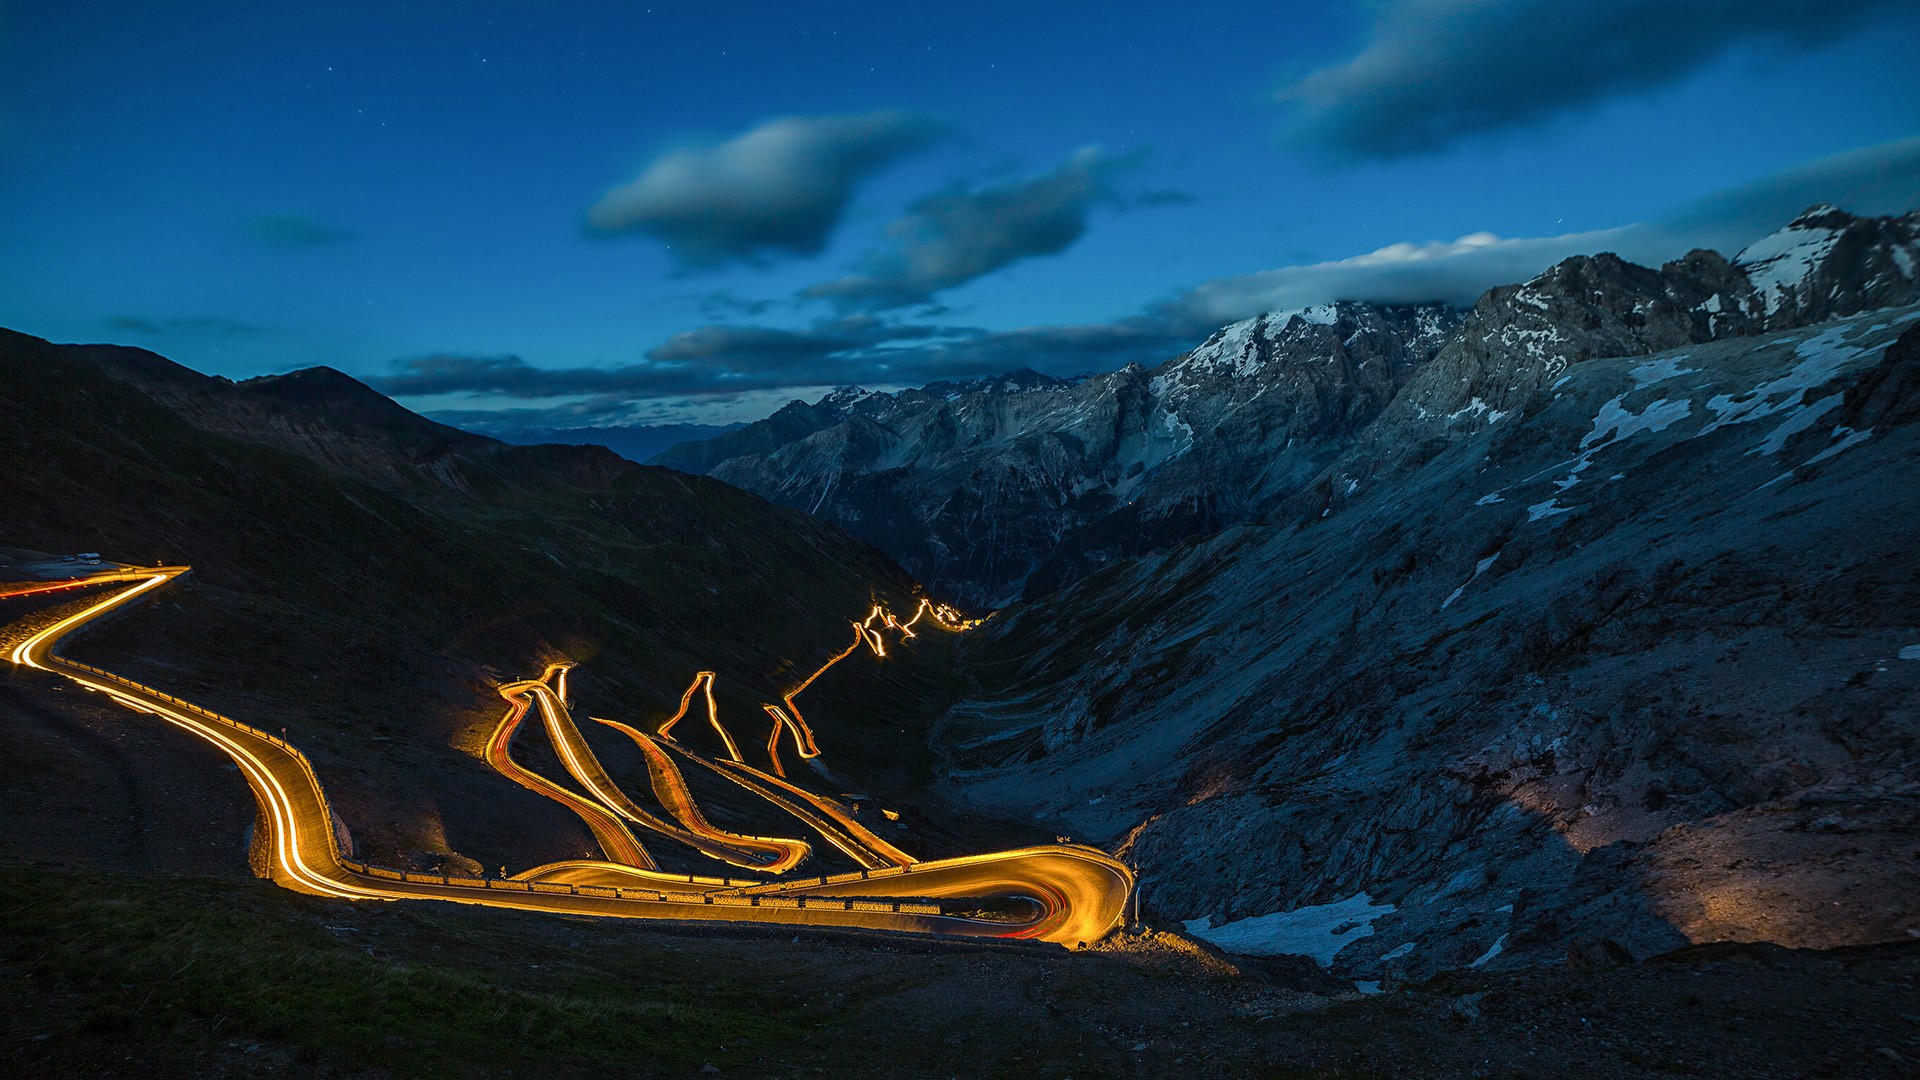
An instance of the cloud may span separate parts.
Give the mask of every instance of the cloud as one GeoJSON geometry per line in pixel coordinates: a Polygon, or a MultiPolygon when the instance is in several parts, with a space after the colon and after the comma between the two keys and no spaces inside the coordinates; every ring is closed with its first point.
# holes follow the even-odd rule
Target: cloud
{"type": "Polygon", "coordinates": [[[857,315],[796,330],[762,326],[708,325],[676,333],[648,351],[641,362],[603,367],[550,368],[533,365],[518,355],[483,356],[442,354],[396,360],[393,374],[369,378],[368,383],[394,396],[469,394],[534,399],[589,395],[694,396],[729,394],[793,385],[834,384],[873,378],[887,369],[868,354],[889,342],[922,340],[940,334],[963,334],[971,331],[888,323],[873,316],[857,315]]]}
{"type": "Polygon", "coordinates": [[[788,371],[796,365],[819,360],[854,347],[854,341],[826,332],[795,331],[758,326],[710,325],[676,333],[646,353],[647,359],[662,362],[696,362],[739,374],[767,371],[788,371]]]}
{"type": "Polygon", "coordinates": [[[1212,327],[1179,326],[1163,315],[1102,324],[1027,328],[1004,331],[894,323],[864,312],[797,330],[755,326],[711,325],[677,333],[649,351],[641,362],[605,367],[548,368],[532,365],[520,356],[435,355],[395,361],[393,373],[365,380],[397,398],[447,395],[549,402],[538,407],[541,422],[560,427],[629,410],[641,399],[722,397],[776,389],[834,385],[915,386],[940,379],[993,375],[1028,366],[1065,373],[1112,369],[1132,361],[1163,361],[1195,343],[1212,327]]]}
{"type": "Polygon", "coordinates": [[[776,300],[743,298],[727,289],[718,289],[698,298],[697,307],[703,318],[718,319],[733,315],[759,317],[775,306],[776,300]]]}
{"type": "Polygon", "coordinates": [[[685,266],[706,267],[772,253],[805,256],[819,254],[841,220],[857,183],[900,157],[928,145],[937,135],[936,127],[924,119],[900,112],[879,112],[862,115],[795,117],[772,120],[716,146],[671,152],[655,160],[638,177],[605,193],[587,212],[588,229],[605,235],[641,233],[665,242],[685,266]]]}
{"type": "Polygon", "coordinates": [[[1027,178],[976,190],[952,190],[924,197],[885,231],[895,249],[870,258],[863,272],[808,288],[802,295],[831,302],[844,309],[883,310],[927,302],[937,293],[978,278],[1026,258],[1058,254],[1073,245],[1087,231],[1089,214],[1095,203],[1112,197],[1107,181],[1117,162],[1088,147],[1052,170],[1027,178]]]}
{"type": "Polygon", "coordinates": [[[249,336],[268,332],[268,328],[219,317],[195,317],[158,319],[139,316],[122,315],[105,318],[104,325],[112,331],[150,337],[175,336],[249,336]]]}
{"type": "Polygon", "coordinates": [[[1730,257],[1758,238],[1777,229],[1810,205],[1829,202],[1859,214],[1893,214],[1920,206],[1920,136],[1827,157],[1691,202],[1661,221],[1545,237],[1505,238],[1482,232],[1443,242],[1398,243],[1350,258],[1217,279],[1192,288],[1164,308],[1197,320],[1224,323],[1268,311],[1296,309],[1338,299],[1394,303],[1438,301],[1465,306],[1491,286],[1524,281],[1569,256],[1610,251],[1632,261],[1653,266],[1698,247],[1715,248],[1730,257]]]}
{"type": "Polygon", "coordinates": [[[1829,157],[1696,200],[1655,222],[1544,237],[1507,237],[1478,232],[1452,240],[1392,244],[1353,257],[1207,281],[1134,315],[1103,323],[993,330],[902,322],[861,310],[796,329],[718,324],[681,332],[652,348],[641,362],[611,367],[541,368],[515,356],[432,356],[396,362],[394,374],[368,381],[388,393],[404,396],[467,395],[475,406],[494,400],[537,402],[539,422],[554,427],[577,426],[606,417],[631,417],[642,408],[711,420],[752,419],[805,390],[851,383],[877,387],[918,386],[934,380],[995,375],[1026,366],[1060,375],[1113,370],[1128,363],[1157,364],[1192,348],[1222,324],[1269,311],[1296,309],[1340,298],[1395,303],[1438,301],[1466,305],[1491,286],[1524,281],[1566,257],[1609,250],[1642,264],[1656,264],[1700,245],[1731,253],[1788,221],[1811,203],[1830,202],[1862,214],[1894,213],[1920,206],[1920,136],[1829,157]]]}
{"type": "MultiPolygon", "coordinates": [[[[533,400],[597,396],[610,401],[647,397],[716,395],[811,382],[807,374],[823,366],[838,351],[835,343],[777,340],[789,332],[768,330],[757,343],[773,350],[761,351],[736,331],[765,328],[708,327],[679,333],[655,350],[663,356],[616,366],[551,368],[533,365],[516,355],[472,356],[439,354],[395,361],[395,373],[365,380],[388,395],[402,397],[460,394],[533,400]]],[[[599,409],[603,406],[590,403],[569,406],[577,410],[599,409]]]]}
{"type": "Polygon", "coordinates": [[[576,428],[611,426],[633,422],[636,402],[623,396],[603,396],[581,401],[569,401],[537,406],[486,408],[429,409],[423,414],[444,424],[484,434],[510,433],[532,429],[561,430],[576,428]]]}
{"type": "Polygon", "coordinates": [[[1920,135],[1837,154],[1796,166],[1752,182],[1717,192],[1695,201],[1674,215],[1662,228],[1694,246],[1712,247],[1730,255],[1753,240],[1773,231],[1812,204],[1831,203],[1856,214],[1876,216],[1903,213],[1920,207],[1920,135]]]}
{"type": "Polygon", "coordinates": [[[295,212],[278,212],[253,215],[245,223],[245,231],[256,244],[272,249],[293,250],[332,246],[354,239],[358,235],[354,231],[328,222],[311,214],[295,212]]]}
{"type": "Polygon", "coordinates": [[[1548,266],[1572,254],[1616,248],[1623,231],[1618,229],[1538,238],[1504,239],[1490,233],[1475,233],[1450,242],[1398,243],[1346,259],[1276,269],[1208,281],[1186,292],[1177,305],[1198,319],[1224,323],[1268,311],[1302,308],[1333,300],[1358,300],[1399,304],[1437,301],[1465,307],[1491,285],[1526,280],[1548,266]]]}
{"type": "Polygon", "coordinates": [[[995,375],[1027,367],[1057,375],[1074,375],[1115,370],[1133,362],[1150,366],[1177,356],[1199,344],[1215,327],[1199,324],[1176,310],[1120,319],[1114,322],[1030,327],[990,332],[976,332],[954,338],[887,350],[890,373],[909,376],[902,384],[915,385],[938,379],[995,375]]]}
{"type": "Polygon", "coordinates": [[[1817,48],[1846,36],[1875,16],[1902,8],[1894,0],[1688,0],[1388,0],[1380,5],[1370,38],[1357,56],[1319,70],[1280,91],[1280,99],[1296,107],[1291,134],[1301,142],[1346,160],[1395,159],[1442,149],[1472,135],[1530,125],[1616,97],[1679,82],[1739,46],[1758,45],[1795,52],[1817,48]]]}

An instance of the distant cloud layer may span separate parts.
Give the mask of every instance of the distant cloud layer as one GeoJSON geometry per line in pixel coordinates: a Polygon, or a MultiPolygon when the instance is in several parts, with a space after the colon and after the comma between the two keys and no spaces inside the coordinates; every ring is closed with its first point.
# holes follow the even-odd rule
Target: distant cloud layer
{"type": "Polygon", "coordinates": [[[1440,301],[1465,306],[1491,286],[1524,281],[1568,256],[1609,251],[1642,264],[1657,264],[1697,247],[1714,248],[1731,257],[1744,245],[1779,227],[1812,204],[1828,201],[1858,214],[1890,214],[1920,207],[1920,136],[1831,156],[1701,199],[1663,221],[1545,237],[1505,238],[1481,232],[1451,241],[1395,244],[1350,258],[1211,280],[1186,291],[1166,309],[1202,323],[1223,323],[1268,311],[1294,309],[1339,299],[1394,303],[1440,301]]]}
{"type": "Polygon", "coordinates": [[[936,293],[971,281],[1026,258],[1058,254],[1073,245],[1087,230],[1090,211],[1097,202],[1111,196],[1106,179],[1116,163],[1094,148],[1083,149],[1058,166],[1038,175],[976,190],[952,190],[927,196],[886,228],[895,249],[871,258],[861,272],[809,288],[804,295],[832,302],[845,309],[883,310],[928,302],[936,293]]]}
{"type": "Polygon", "coordinates": [[[1346,259],[1276,269],[1209,281],[1186,292],[1180,305],[1196,319],[1224,323],[1268,311],[1301,308],[1336,299],[1365,300],[1380,303],[1413,303],[1438,301],[1465,307],[1491,285],[1525,280],[1570,254],[1614,248],[1624,231],[1619,229],[1537,238],[1504,239],[1490,233],[1475,233],[1450,242],[1398,243],[1346,259]]]}
{"type": "Polygon", "coordinates": [[[462,393],[532,399],[587,395],[627,398],[670,395],[698,396],[728,394],[791,385],[827,384],[883,377],[887,365],[864,356],[866,350],[891,340],[922,338],[936,332],[928,327],[831,322],[800,330],[753,326],[711,325],[677,333],[648,351],[642,361],[603,367],[546,368],[532,365],[516,355],[492,356],[437,355],[396,361],[394,374],[367,380],[382,391],[399,396],[462,393]]]}
{"type": "Polygon", "coordinates": [[[1741,45],[1758,44],[1791,51],[1815,48],[1850,34],[1871,17],[1904,7],[1898,0],[1453,0],[1388,0],[1380,5],[1370,38],[1353,59],[1316,71],[1281,91],[1280,99],[1295,106],[1294,137],[1346,160],[1398,158],[1438,150],[1475,134],[1528,125],[1620,95],[1675,83],[1741,45]]]}
{"type": "Polygon", "coordinates": [[[539,415],[560,426],[625,416],[645,399],[665,397],[708,398],[787,388],[841,385],[912,386],[940,379],[996,375],[1025,366],[1066,373],[1109,369],[1131,361],[1154,362],[1172,357],[1204,336],[1203,330],[1156,317],[1080,326],[1035,327],[995,332],[888,322],[871,315],[857,314],[799,330],[751,326],[712,325],[681,332],[649,351],[643,361],[606,367],[543,368],[517,356],[436,355],[396,361],[393,374],[366,380],[384,392],[401,398],[461,394],[484,398],[555,402],[539,415]]]}
{"type": "MultiPolygon", "coordinates": [[[[1713,247],[1730,256],[1816,202],[1832,202],[1861,215],[1897,213],[1920,207],[1920,136],[1816,160],[1685,205],[1663,221],[1543,237],[1503,238],[1484,231],[1447,241],[1402,242],[1348,258],[1209,280],[1135,315],[1101,323],[996,330],[908,323],[868,312],[854,312],[799,328],[717,324],[681,331],[650,349],[641,361],[609,367],[543,368],[515,356],[430,356],[397,362],[393,374],[369,382],[399,396],[467,394],[479,402],[529,402],[515,418],[555,426],[625,421],[637,414],[724,400],[762,404],[812,388],[854,383],[872,386],[920,385],[940,379],[995,375],[1026,366],[1060,375],[1112,370],[1128,363],[1156,364],[1191,348],[1220,325],[1263,312],[1296,309],[1340,298],[1390,303],[1441,301],[1465,306],[1491,286],[1524,281],[1566,257],[1609,250],[1642,264],[1656,264],[1695,247],[1713,247]]],[[[1035,196],[1030,202],[1055,207],[1055,215],[1026,210],[1006,216],[1013,223],[1062,217],[1068,224],[1053,235],[1072,233],[1074,199],[1035,196]]],[[[1036,178],[950,198],[1010,201],[1009,192],[1043,190],[1056,170],[1036,178]]],[[[930,265],[984,267],[1002,256],[950,254],[930,265]]],[[[977,226],[987,233],[1024,236],[1025,225],[1002,228],[1003,223],[977,226]]],[[[999,240],[980,245],[999,253],[1026,248],[999,240]]],[[[951,220],[976,220],[969,210],[951,220]]]]}
{"type": "Polygon", "coordinates": [[[602,234],[641,233],[665,242],[684,266],[703,267],[769,254],[812,255],[820,252],[841,220],[858,183],[899,158],[932,142],[938,131],[929,121],[897,111],[859,115],[794,117],[772,120],[716,146],[671,152],[654,161],[638,177],[605,193],[587,212],[587,227],[602,234]]]}

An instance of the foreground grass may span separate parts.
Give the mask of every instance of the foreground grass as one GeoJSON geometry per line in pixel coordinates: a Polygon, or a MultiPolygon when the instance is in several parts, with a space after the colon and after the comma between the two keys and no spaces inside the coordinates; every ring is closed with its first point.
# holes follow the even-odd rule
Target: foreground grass
{"type": "MultiPolygon", "coordinates": [[[[548,958],[552,946],[516,939],[513,919],[466,929],[443,944],[411,941],[410,928],[431,936],[444,928],[404,911],[400,926],[368,925],[357,908],[299,897],[263,885],[76,874],[14,867],[0,870],[8,911],[0,926],[0,961],[6,968],[8,1027],[27,1054],[72,1064],[117,1062],[131,1054],[148,1067],[191,1069],[225,1053],[260,1054],[262,1042],[293,1066],[331,1066],[355,1072],[377,1067],[401,1075],[471,1075],[477,1063],[497,1072],[691,1072],[708,1063],[727,1066],[798,1034],[766,995],[688,984],[686,972],[647,964],[649,950],[622,952],[615,972],[566,963],[548,971],[522,957],[548,958]],[[385,945],[412,952],[415,944],[447,955],[433,963],[395,959],[385,945]],[[470,940],[476,931],[496,947],[470,940]]],[[[374,924],[392,923],[390,908],[374,924]]]]}
{"type": "Polygon", "coordinates": [[[709,1073],[748,1077],[1138,1077],[1159,1069],[1209,1066],[1208,1075],[1319,1076],[1319,1072],[1255,1069],[1246,1046],[1207,1048],[1197,1025],[1245,1027],[1224,1013],[1218,978],[1139,968],[1120,958],[1027,943],[997,945],[826,931],[640,923],[436,904],[352,903],[301,896],[263,882],[132,875],[5,862],[0,860],[0,1045],[14,1049],[20,1067],[6,1075],[225,1076],[688,1076],[709,1073]]]}
{"type": "Polygon", "coordinates": [[[862,934],[626,922],[433,904],[349,903],[298,896],[264,883],[85,872],[0,863],[0,1043],[7,1076],[594,1076],[885,1077],[894,1080],[1212,1077],[1269,1080],[1467,1077],[1603,1080],[1680,1075],[1727,1077],[1910,1077],[1920,1054],[1920,942],[1806,953],[1766,946],[1704,946],[1636,967],[1462,973],[1375,997],[1312,993],[1133,950],[1081,952],[862,934]]]}

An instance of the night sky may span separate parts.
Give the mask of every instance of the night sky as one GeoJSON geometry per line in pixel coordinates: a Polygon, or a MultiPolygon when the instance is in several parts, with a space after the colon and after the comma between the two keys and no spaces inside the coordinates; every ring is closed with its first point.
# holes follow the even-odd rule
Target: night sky
{"type": "Polygon", "coordinates": [[[1346,3],[570,4],[219,4],[183,2],[0,5],[0,325],[58,340],[144,345],[200,370],[235,378],[325,363],[367,380],[415,408],[481,429],[750,419],[841,382],[888,387],[1030,367],[1063,375],[1168,359],[1235,317],[1338,298],[1464,302],[1576,252],[1606,250],[1652,262],[1707,245],[1731,252],[1819,200],[1874,214],[1920,206],[1920,7],[1862,0],[1378,0],[1346,3]]]}

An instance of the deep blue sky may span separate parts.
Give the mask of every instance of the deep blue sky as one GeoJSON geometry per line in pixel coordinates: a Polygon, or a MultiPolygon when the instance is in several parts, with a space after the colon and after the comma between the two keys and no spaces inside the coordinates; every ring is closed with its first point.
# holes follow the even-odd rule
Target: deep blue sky
{"type": "Polygon", "coordinates": [[[1062,373],[1163,359],[1230,318],[1338,295],[1461,300],[1576,251],[1610,247],[1645,260],[1678,254],[1693,242],[1737,248],[1818,198],[1883,213],[1920,203],[1920,17],[1891,0],[1609,0],[1398,0],[1344,3],[657,4],[653,6],[183,3],[10,4],[0,20],[0,324],[57,340],[142,344],[206,372],[237,377],[328,363],[456,420],[572,424],[750,418],[832,383],[903,384],[1029,365],[1062,373]],[[1330,266],[1399,243],[1398,254],[1330,266]]]}

